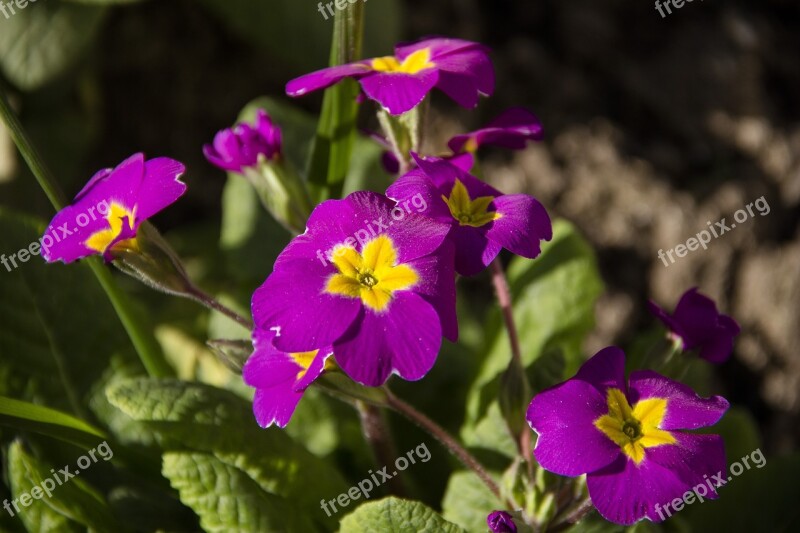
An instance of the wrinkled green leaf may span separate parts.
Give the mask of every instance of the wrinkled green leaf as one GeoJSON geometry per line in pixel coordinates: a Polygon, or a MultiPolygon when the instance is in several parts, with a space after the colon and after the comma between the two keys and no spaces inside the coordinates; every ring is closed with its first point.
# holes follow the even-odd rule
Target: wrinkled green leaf
{"type": "Polygon", "coordinates": [[[466,530],[446,520],[440,515],[420,502],[405,500],[393,497],[377,501],[363,504],[341,521],[340,533],[372,533],[378,531],[385,533],[462,533],[466,530]]]}
{"type": "MultiPolygon", "coordinates": [[[[116,522],[103,496],[80,477],[73,477],[60,485],[56,483],[50,497],[43,493],[40,500],[34,502],[38,507],[30,519],[40,521],[46,520],[60,528],[66,522],[59,520],[57,515],[100,531],[121,531],[120,526],[116,522]]],[[[15,499],[35,486],[41,486],[44,480],[52,477],[51,467],[25,451],[20,442],[14,442],[9,449],[9,464],[12,471],[12,483],[15,499]]],[[[21,514],[21,518],[28,524],[27,507],[21,514]]],[[[28,528],[32,531],[42,531],[39,528],[28,528]]],[[[74,465],[70,472],[75,472],[74,465]]]]}
{"type": "Polygon", "coordinates": [[[164,450],[191,450],[214,455],[219,460],[244,472],[266,492],[283,497],[310,511],[316,521],[330,526],[336,521],[326,516],[319,506],[320,499],[334,497],[347,489],[347,485],[339,473],[329,464],[318,458],[296,443],[283,431],[275,428],[264,430],[258,427],[253,417],[249,403],[228,391],[197,383],[188,383],[175,380],[135,379],[114,385],[107,392],[110,402],[130,417],[145,424],[159,435],[164,450]]]}
{"type": "Polygon", "coordinates": [[[266,492],[243,471],[208,454],[174,452],[164,454],[163,473],[180,493],[181,500],[198,514],[204,531],[226,533],[234,531],[251,532],[269,532],[306,533],[318,530],[307,514],[294,509],[290,501],[266,492]]]}

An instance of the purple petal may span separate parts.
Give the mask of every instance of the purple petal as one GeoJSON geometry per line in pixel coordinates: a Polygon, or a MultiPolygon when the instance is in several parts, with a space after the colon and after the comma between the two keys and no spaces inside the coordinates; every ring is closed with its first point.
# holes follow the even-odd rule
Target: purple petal
{"type": "Polygon", "coordinates": [[[308,93],[327,88],[348,77],[358,78],[372,72],[371,66],[363,62],[355,63],[332,67],[324,69],[308,74],[302,76],[288,82],[286,86],[286,94],[292,97],[297,97],[302,96],[308,93]]]}
{"type": "Polygon", "coordinates": [[[542,125],[538,118],[525,108],[516,107],[506,111],[491,122],[485,127],[470,133],[453,137],[448,144],[451,150],[455,153],[460,152],[469,140],[473,139],[478,147],[485,145],[495,145],[520,150],[525,148],[528,140],[541,140],[543,133],[542,125]]]}
{"type": "Polygon", "coordinates": [[[612,463],[621,453],[620,448],[594,425],[594,421],[608,412],[606,399],[596,388],[585,382],[573,379],[546,390],[534,397],[528,409],[526,418],[531,427],[539,435],[534,452],[536,459],[545,469],[561,475],[576,476],[602,468],[612,463]]]}
{"type": "Polygon", "coordinates": [[[502,196],[501,192],[449,162],[445,160],[437,158],[423,158],[414,154],[414,158],[418,165],[431,179],[444,196],[449,197],[457,179],[463,183],[472,199],[484,196],[502,196]]]}
{"type": "Polygon", "coordinates": [[[379,103],[393,115],[399,115],[407,112],[419,105],[439,81],[439,72],[435,69],[427,69],[415,74],[376,72],[361,78],[360,83],[366,95],[379,103]]]}
{"type": "Polygon", "coordinates": [[[712,337],[703,344],[699,353],[700,357],[712,363],[719,364],[725,362],[730,356],[733,350],[734,340],[736,336],[740,333],[740,328],[737,322],[730,317],[725,315],[720,315],[717,320],[717,326],[712,337]]]}
{"type": "Polygon", "coordinates": [[[455,270],[460,275],[469,277],[480,273],[495,259],[502,249],[501,245],[487,238],[485,229],[468,226],[453,225],[451,230],[450,237],[455,246],[455,270]]]}
{"type": "Polygon", "coordinates": [[[332,265],[324,266],[314,258],[307,261],[293,261],[284,269],[274,271],[254,294],[252,300],[252,311],[257,327],[268,330],[280,327],[280,334],[274,340],[275,347],[282,351],[293,353],[314,350],[321,346],[329,346],[346,332],[357,316],[361,305],[359,300],[325,293],[324,288],[328,278],[336,270],[332,265]]]}
{"type": "Polygon", "coordinates": [[[629,399],[632,404],[647,398],[662,398],[667,399],[667,409],[666,414],[659,427],[664,430],[695,429],[712,425],[719,421],[729,407],[728,401],[719,396],[704,398],[699,397],[690,387],[667,378],[649,370],[641,370],[632,373],[629,382],[629,399]]]}
{"type": "Polygon", "coordinates": [[[605,397],[608,388],[616,388],[624,392],[626,391],[625,374],[625,354],[619,347],[611,346],[601,350],[583,364],[573,379],[581,380],[592,385],[605,397]]]}
{"type": "Polygon", "coordinates": [[[494,511],[487,516],[487,524],[491,532],[492,533],[517,533],[517,528],[514,522],[511,514],[505,511],[494,511]]]}
{"type": "Polygon", "coordinates": [[[475,164],[475,157],[470,153],[465,153],[461,154],[458,154],[448,158],[445,160],[453,165],[468,173],[471,171],[475,164]]]}
{"type": "Polygon", "coordinates": [[[150,218],[179,199],[186,192],[187,186],[179,180],[185,171],[185,167],[182,163],[169,158],[161,157],[152,159],[146,162],[143,182],[137,194],[137,208],[136,215],[137,221],[142,221],[150,218]]]}
{"type": "Polygon", "coordinates": [[[352,379],[364,385],[373,387],[382,385],[391,374],[395,373],[405,380],[415,381],[425,376],[434,365],[441,342],[441,330],[435,309],[419,295],[406,291],[400,291],[395,293],[388,309],[380,315],[368,310],[362,312],[360,319],[342,340],[335,342],[333,347],[337,362],[352,379]]]}
{"type": "Polygon", "coordinates": [[[419,273],[420,283],[413,289],[415,293],[419,294],[434,307],[439,317],[442,331],[445,338],[455,343],[458,338],[458,325],[456,311],[456,296],[454,262],[454,246],[446,240],[438,251],[433,254],[413,261],[409,264],[419,273]]]}
{"type": "Polygon", "coordinates": [[[717,435],[686,435],[674,434],[677,440],[675,445],[665,445],[647,449],[644,461],[639,466],[622,454],[613,464],[601,470],[587,475],[587,484],[593,504],[604,518],[617,524],[630,525],[645,517],[655,522],[664,521],[674,511],[671,507],[665,511],[663,507],[693,488],[700,493],[707,489],[708,498],[716,498],[716,491],[708,487],[705,476],[710,476],[726,469],[723,443],[717,435]]]}
{"type": "Polygon", "coordinates": [[[550,241],[552,237],[552,227],[550,218],[542,205],[533,197],[521,194],[498,196],[493,202],[494,209],[502,215],[487,226],[486,236],[491,240],[497,242],[516,255],[531,259],[537,257],[541,251],[540,240],[550,241]]]}
{"type": "Polygon", "coordinates": [[[387,190],[385,194],[402,205],[404,201],[409,201],[416,197],[420,205],[423,201],[427,208],[423,214],[438,221],[451,225],[455,222],[447,204],[442,198],[442,193],[426,173],[419,169],[414,169],[398,179],[387,190]]]}

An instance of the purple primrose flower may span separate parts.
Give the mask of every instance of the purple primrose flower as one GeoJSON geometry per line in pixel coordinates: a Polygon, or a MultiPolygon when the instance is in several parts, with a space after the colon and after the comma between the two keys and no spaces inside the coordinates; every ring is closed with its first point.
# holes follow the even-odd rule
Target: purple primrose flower
{"type": "Polygon", "coordinates": [[[223,170],[241,173],[244,168],[256,166],[262,158],[272,161],[280,157],[282,146],[282,134],[280,129],[263,109],[258,109],[254,124],[240,123],[231,128],[219,131],[215,136],[212,144],[208,144],[203,147],[203,152],[207,160],[214,165],[223,170]]]}
{"type": "Polygon", "coordinates": [[[294,353],[285,353],[275,349],[273,345],[274,333],[257,328],[253,335],[254,352],[243,368],[243,378],[246,384],[256,389],[253,404],[253,410],[258,424],[265,428],[274,424],[284,428],[291,418],[304,392],[325,370],[329,370],[332,365],[330,358],[332,354],[330,348],[294,353]]]}
{"type": "Polygon", "coordinates": [[[649,305],[651,312],[669,328],[671,335],[678,339],[683,350],[687,351],[697,349],[700,357],[714,363],[721,363],[727,360],[732,352],[734,339],[740,333],[740,327],[734,319],[718,312],[714,301],[698,292],[698,288],[692,288],[682,295],[673,315],[669,314],[651,301],[649,305]]]}
{"type": "Polygon", "coordinates": [[[552,228],[550,219],[544,208],[535,198],[523,194],[505,195],[462,169],[443,160],[415,157],[418,167],[400,178],[387,191],[387,195],[401,202],[414,197],[422,197],[429,206],[426,216],[448,225],[450,229],[449,239],[455,244],[456,271],[463,276],[475,275],[485,269],[503,248],[523,257],[534,258],[541,252],[540,241],[552,239],[552,228]]]}
{"type": "MultiPolygon", "coordinates": [[[[433,367],[443,336],[451,340],[458,338],[455,308],[455,280],[452,245],[446,240],[449,227],[410,210],[411,201],[402,206],[381,195],[368,192],[356,192],[341,200],[329,200],[316,207],[308,222],[306,232],[292,240],[276,261],[273,272],[252,297],[252,311],[258,328],[276,331],[274,346],[284,353],[299,353],[330,345],[340,367],[354,380],[369,386],[380,386],[393,372],[408,380],[419,380],[433,367]]],[[[422,211],[425,207],[417,198],[412,205],[422,211]]]]}
{"type": "Polygon", "coordinates": [[[358,80],[365,94],[394,115],[404,114],[420,104],[432,89],[438,88],[464,108],[473,108],[477,106],[480,95],[490,96],[494,91],[495,79],[487,48],[481,44],[457,39],[431,38],[411,44],[396,46],[394,56],[381,57],[328,68],[302,76],[289,82],[285,89],[289,96],[296,97],[331,86],[348,77],[358,80]]]}
{"type": "Polygon", "coordinates": [[[538,436],[534,454],[538,462],[546,469],[557,474],[571,477],[587,474],[587,486],[593,503],[603,517],[612,522],[628,525],[644,518],[658,522],[668,518],[663,506],[684,495],[688,490],[702,486],[707,499],[717,498],[715,487],[706,485],[712,476],[727,469],[723,441],[718,435],[691,433],[684,430],[694,430],[715,424],[730,406],[723,397],[700,398],[689,387],[648,370],[634,371],[626,384],[625,377],[625,355],[619,348],[610,347],[602,350],[584,364],[573,378],[540,393],[534,397],[528,409],[527,420],[538,436]]]}
{"type": "Polygon", "coordinates": [[[520,150],[524,149],[528,141],[540,141],[543,137],[543,127],[538,118],[525,108],[516,107],[507,110],[484,127],[478,130],[465,134],[453,137],[448,144],[453,153],[457,154],[463,151],[470,152],[476,152],[482,145],[494,145],[511,149],[520,150]]]}
{"type": "Polygon", "coordinates": [[[186,192],[186,185],[179,179],[185,171],[184,164],[169,158],[157,158],[146,161],[144,154],[138,153],[121,162],[115,169],[104,169],[96,173],[78,194],[71,205],[58,212],[50,223],[42,239],[42,255],[47,262],[61,261],[68,263],[92,255],[102,255],[107,262],[112,260],[111,250],[116,246],[136,247],[135,237],[140,224],[173,203],[186,192]]]}
{"type": "Polygon", "coordinates": [[[487,516],[487,524],[491,532],[492,533],[517,533],[517,528],[510,513],[497,510],[499,511],[494,511],[487,516]]]}

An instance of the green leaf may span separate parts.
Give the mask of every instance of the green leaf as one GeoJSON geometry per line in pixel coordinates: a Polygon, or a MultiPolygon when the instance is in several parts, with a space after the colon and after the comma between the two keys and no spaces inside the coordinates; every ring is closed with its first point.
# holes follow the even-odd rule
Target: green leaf
{"type": "Polygon", "coordinates": [[[59,411],[22,401],[0,396],[0,424],[23,430],[27,430],[51,436],[81,446],[92,447],[106,438],[102,431],[77,418],[59,411]]]}
{"type": "Polygon", "coordinates": [[[49,0],[27,5],[24,9],[16,8],[16,12],[6,20],[2,20],[2,31],[0,31],[0,68],[10,81],[23,90],[32,90],[40,87],[61,75],[74,64],[95,38],[102,22],[105,11],[103,7],[81,5],[49,0]]]}
{"type": "Polygon", "coordinates": [[[464,529],[446,520],[432,509],[419,502],[405,500],[393,497],[389,497],[378,501],[363,504],[341,521],[340,533],[371,533],[378,531],[385,533],[417,533],[421,532],[440,533],[465,533],[464,529]]]}
{"type": "Polygon", "coordinates": [[[56,526],[52,531],[61,531],[57,527],[62,527],[71,521],[76,522],[100,531],[121,531],[120,526],[116,522],[103,496],[81,478],[75,477],[58,485],[53,479],[53,468],[26,452],[20,442],[15,442],[10,446],[8,462],[10,467],[14,497],[19,498],[24,492],[29,493],[36,485],[41,487],[48,478],[54,487],[49,498],[45,492],[39,500],[34,500],[30,508],[23,509],[20,516],[30,531],[45,531],[41,527],[45,521],[56,526]],[[36,521],[40,527],[31,527],[27,520],[36,521]],[[30,517],[27,516],[29,510],[33,511],[30,517]]]}
{"type": "Polygon", "coordinates": [[[463,471],[457,471],[450,477],[442,504],[444,518],[464,528],[468,531],[482,531],[486,529],[486,518],[492,511],[504,508],[504,504],[498,500],[486,486],[473,472],[463,471]]]}
{"type": "Polygon", "coordinates": [[[318,530],[307,514],[293,508],[291,501],[266,492],[243,471],[208,454],[171,452],[164,454],[163,473],[180,493],[181,500],[198,514],[204,531],[224,533],[235,531],[261,532],[272,531],[306,533],[318,530]]]}
{"type": "Polygon", "coordinates": [[[168,451],[195,451],[214,455],[219,460],[244,472],[266,492],[296,503],[301,508],[311,510],[311,518],[330,527],[335,524],[335,518],[327,517],[320,507],[319,500],[334,497],[347,489],[347,483],[331,465],[321,460],[293,441],[284,431],[274,428],[265,430],[258,427],[253,417],[251,405],[231,392],[206,385],[173,380],[133,379],[114,385],[107,392],[110,402],[133,419],[144,423],[160,436],[162,447],[168,451]]]}
{"type": "MultiPolygon", "coordinates": [[[[12,506],[12,511],[22,522],[27,530],[45,533],[54,532],[80,532],[79,525],[47,505],[39,499],[32,501],[29,507],[20,507],[20,512],[16,513],[12,506]]],[[[18,498],[21,494],[26,493],[30,494],[31,490],[37,485],[28,471],[28,463],[24,459],[26,454],[19,443],[13,443],[8,450],[7,467],[10,486],[14,498],[18,498]]]]}
{"type": "MultiPolygon", "coordinates": [[[[554,224],[554,235],[552,241],[544,244],[541,256],[534,260],[515,257],[510,264],[507,273],[514,304],[514,316],[519,332],[523,361],[532,384],[538,387],[549,386],[575,372],[581,361],[581,348],[583,341],[594,324],[594,305],[602,290],[602,284],[592,249],[568,222],[557,220],[554,224]],[[543,382],[540,368],[550,375],[549,380],[543,382]],[[537,360],[545,354],[549,355],[537,365],[537,360]],[[561,376],[554,375],[554,369],[563,371],[561,376]]],[[[488,447],[514,457],[506,441],[506,432],[494,430],[499,426],[492,419],[498,417],[494,410],[499,392],[500,376],[509,363],[511,353],[508,338],[495,308],[487,327],[487,354],[479,374],[469,393],[467,407],[467,419],[461,432],[467,445],[488,447]]]]}
{"type": "Polygon", "coordinates": [[[0,367],[7,368],[7,378],[0,383],[0,394],[41,404],[90,420],[85,405],[92,386],[101,376],[112,353],[129,344],[111,306],[88,270],[81,265],[47,265],[39,256],[28,256],[26,262],[21,262],[18,250],[30,249],[43,233],[44,226],[35,221],[0,209],[0,249],[5,254],[8,267],[0,266],[0,291],[3,295],[0,305],[0,367]],[[13,263],[9,258],[13,253],[15,258],[13,263]]]}

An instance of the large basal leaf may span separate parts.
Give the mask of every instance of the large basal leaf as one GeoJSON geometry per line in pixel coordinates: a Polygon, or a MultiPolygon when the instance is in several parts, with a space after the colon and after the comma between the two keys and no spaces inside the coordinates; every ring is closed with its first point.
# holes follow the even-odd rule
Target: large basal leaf
{"type": "Polygon", "coordinates": [[[173,487],[179,491],[182,502],[194,510],[200,518],[203,530],[210,533],[249,532],[257,533],[263,532],[309,533],[318,530],[307,514],[293,508],[292,502],[264,491],[260,486],[243,471],[208,454],[172,452],[164,454],[163,473],[171,482],[173,487]]]}
{"type": "Polygon", "coordinates": [[[482,531],[486,529],[486,517],[493,511],[505,507],[473,472],[461,471],[454,473],[450,478],[442,504],[444,518],[463,527],[468,531],[482,531]]]}
{"type": "Polygon", "coordinates": [[[62,75],[80,56],[88,47],[97,34],[105,12],[104,7],[67,3],[57,0],[48,0],[29,4],[23,9],[16,8],[15,14],[1,21],[0,40],[0,68],[9,80],[22,90],[33,90],[62,75]]]}
{"type": "MultiPolygon", "coordinates": [[[[0,394],[33,402],[73,414],[85,420],[91,420],[85,407],[91,386],[102,374],[112,353],[130,344],[115,316],[114,311],[90,272],[81,265],[45,264],[40,256],[31,256],[25,262],[15,259],[17,268],[7,259],[8,267],[0,266],[0,361],[0,367],[4,367],[6,376],[0,383],[0,394]]],[[[44,227],[32,220],[0,210],[0,253],[10,256],[30,247],[42,234],[44,227]]]]}
{"type": "MultiPolygon", "coordinates": [[[[21,517],[30,531],[63,531],[59,528],[71,528],[70,521],[98,531],[120,531],[121,527],[116,522],[103,496],[81,478],[74,477],[60,484],[50,481],[54,486],[49,497],[43,493],[40,500],[34,500],[30,508],[21,509],[21,517]],[[26,514],[35,506],[30,518],[26,514]],[[32,528],[29,521],[39,523],[32,528]]],[[[44,481],[53,477],[52,468],[24,450],[21,442],[13,442],[9,449],[8,462],[11,473],[11,483],[15,498],[19,498],[23,492],[28,492],[36,486],[42,486],[44,481]]],[[[70,472],[76,472],[74,466],[70,472]]]]}
{"type": "Polygon", "coordinates": [[[393,497],[377,501],[363,504],[341,521],[340,533],[371,533],[375,532],[388,533],[465,533],[464,529],[446,520],[432,509],[419,502],[405,500],[393,497]]]}
{"type": "Polygon", "coordinates": [[[297,444],[283,431],[275,428],[264,430],[258,427],[253,417],[250,403],[230,392],[203,384],[182,382],[175,380],[134,379],[112,386],[107,392],[110,402],[133,419],[145,424],[159,435],[162,447],[168,451],[194,451],[211,454],[224,463],[245,473],[267,493],[282,497],[296,504],[298,508],[309,510],[311,518],[331,528],[335,523],[335,519],[328,517],[319,506],[320,500],[333,498],[348,488],[338,471],[297,444]]]}
{"type": "MultiPolygon", "coordinates": [[[[542,254],[534,260],[515,257],[509,266],[507,274],[514,304],[514,316],[519,334],[523,360],[534,384],[546,387],[575,372],[581,360],[581,344],[594,324],[594,305],[603,288],[592,249],[568,222],[557,220],[554,225],[554,236],[551,242],[544,244],[542,254]],[[552,376],[553,383],[545,383],[536,378],[538,359],[546,353],[548,357],[546,364],[539,365],[544,372],[551,375],[553,367],[561,369],[562,376],[552,376]]],[[[499,319],[499,313],[495,312],[487,328],[487,354],[480,372],[468,396],[467,419],[461,434],[470,446],[482,446],[509,454],[508,446],[497,443],[505,435],[494,430],[496,424],[486,416],[498,417],[489,413],[491,407],[497,404],[500,376],[509,363],[511,353],[507,335],[499,319]],[[491,430],[485,430],[487,423],[491,430]]]]}

